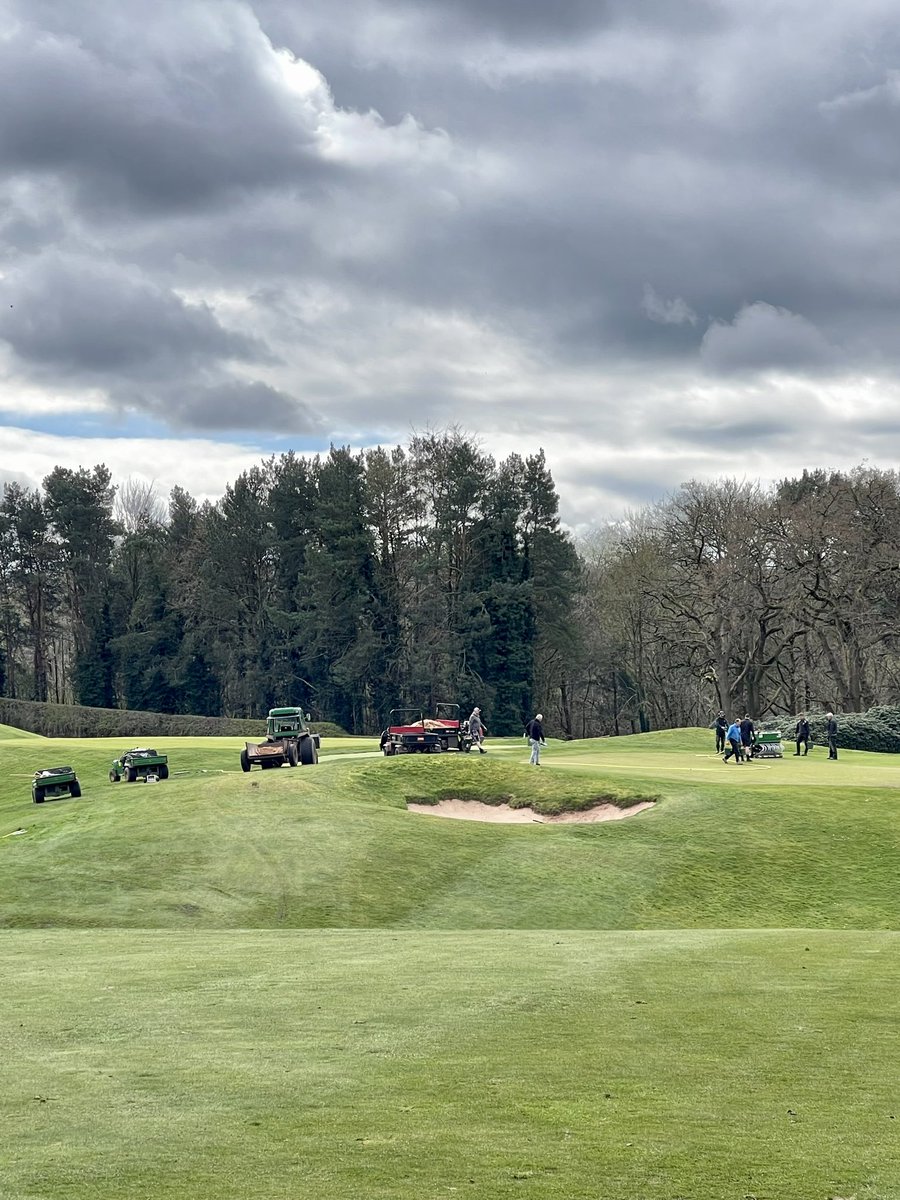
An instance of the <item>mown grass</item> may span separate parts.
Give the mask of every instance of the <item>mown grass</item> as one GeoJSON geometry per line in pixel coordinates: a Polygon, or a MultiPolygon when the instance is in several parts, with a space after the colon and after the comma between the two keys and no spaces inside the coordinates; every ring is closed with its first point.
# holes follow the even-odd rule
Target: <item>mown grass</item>
{"type": "Polygon", "coordinates": [[[813,933],[568,933],[454,933],[8,934],[0,942],[6,1024],[0,1073],[5,1199],[66,1196],[73,1200],[206,1197],[420,1200],[424,1197],[541,1197],[547,1200],[720,1200],[724,1198],[897,1200],[898,1188],[895,1002],[900,976],[897,935],[813,933]]]}
{"type": "Polygon", "coordinates": [[[703,756],[703,735],[682,734],[677,743],[666,736],[552,748],[541,771],[528,767],[520,745],[493,746],[491,755],[382,758],[370,739],[324,746],[319,767],[242,774],[236,766],[239,739],[161,739],[157,747],[169,751],[172,778],[158,785],[108,784],[105,769],[122,741],[60,742],[0,741],[0,923],[5,926],[113,926],[188,928],[354,927],[487,928],[896,928],[900,917],[900,845],[896,795],[900,766],[869,754],[732,767],[703,756]],[[556,810],[611,796],[621,801],[659,793],[662,802],[640,816],[605,825],[504,827],[409,814],[406,801],[450,794],[556,810]],[[49,756],[77,766],[84,798],[32,806],[29,773],[49,756]]]}
{"type": "Polygon", "coordinates": [[[129,1200],[133,1197],[388,1198],[517,1196],[603,1200],[899,1200],[896,1026],[900,760],[869,753],[725,767],[700,730],[549,747],[541,770],[529,768],[522,742],[491,742],[489,755],[382,758],[371,738],[325,743],[319,767],[242,774],[236,765],[240,738],[157,739],[173,769],[164,785],[110,785],[105,774],[123,739],[62,742],[0,732],[0,1113],[1,1200],[129,1200]],[[605,825],[482,825],[408,813],[407,801],[452,795],[554,811],[611,796],[618,804],[652,793],[661,801],[642,815],[605,825]],[[65,761],[77,766],[84,797],[34,807],[28,788],[32,769],[65,761]]]}

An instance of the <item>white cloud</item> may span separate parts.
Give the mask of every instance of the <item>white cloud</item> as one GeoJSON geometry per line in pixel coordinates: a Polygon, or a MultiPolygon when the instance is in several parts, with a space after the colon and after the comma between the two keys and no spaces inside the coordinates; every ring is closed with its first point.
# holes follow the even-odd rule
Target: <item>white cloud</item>
{"type": "Polygon", "coordinates": [[[200,501],[219,499],[228,483],[265,456],[262,447],[236,446],[205,439],[182,439],[115,437],[106,432],[95,437],[45,433],[21,427],[1,427],[0,432],[0,473],[11,473],[34,488],[58,465],[74,469],[104,462],[112,470],[114,482],[120,483],[129,476],[155,485],[158,493],[165,497],[175,484],[183,486],[200,501]]]}
{"type": "Polygon", "coordinates": [[[807,319],[786,309],[762,302],[755,302],[742,308],[731,323],[713,322],[704,335],[701,347],[701,358],[709,369],[725,373],[744,370],[771,371],[808,369],[816,371],[831,365],[836,357],[834,351],[820,331],[807,319]]]}
{"type": "Polygon", "coordinates": [[[687,323],[694,326],[698,319],[697,315],[681,296],[677,296],[669,300],[665,300],[657,294],[651,284],[645,284],[642,302],[642,309],[649,319],[662,324],[670,324],[679,325],[687,323]]]}

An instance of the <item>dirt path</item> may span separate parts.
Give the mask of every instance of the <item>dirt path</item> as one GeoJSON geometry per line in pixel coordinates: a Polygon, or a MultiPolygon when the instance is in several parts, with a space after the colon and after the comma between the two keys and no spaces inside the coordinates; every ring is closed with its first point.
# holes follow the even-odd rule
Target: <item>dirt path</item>
{"type": "Polygon", "coordinates": [[[448,799],[435,805],[408,803],[408,811],[435,816],[495,823],[544,823],[548,824],[571,823],[591,823],[623,819],[653,807],[653,802],[647,801],[622,809],[610,804],[603,804],[584,811],[563,813],[555,816],[545,816],[529,808],[512,808],[507,805],[490,805],[475,801],[448,799]]]}

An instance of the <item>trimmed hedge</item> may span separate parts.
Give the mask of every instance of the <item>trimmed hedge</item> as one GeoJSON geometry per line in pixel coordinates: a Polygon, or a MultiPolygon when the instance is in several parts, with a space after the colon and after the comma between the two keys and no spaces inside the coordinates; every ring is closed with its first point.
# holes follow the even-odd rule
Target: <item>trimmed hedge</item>
{"type": "MultiPolygon", "coordinates": [[[[836,742],[839,748],[862,750],[889,753],[900,753],[900,706],[879,706],[862,713],[835,714],[838,727],[836,742]]],[[[816,745],[823,746],[827,745],[825,713],[808,713],[812,740],[816,745]]],[[[785,741],[793,740],[797,716],[778,718],[785,741]]]]}
{"type": "MultiPolygon", "coordinates": [[[[49,737],[104,737],[143,738],[169,736],[229,736],[260,737],[265,731],[265,719],[239,719],[154,713],[137,710],[111,709],[26,701],[0,697],[0,723],[49,737]]],[[[312,722],[314,729],[324,737],[347,737],[346,732],[337,725],[327,722],[312,722]]]]}

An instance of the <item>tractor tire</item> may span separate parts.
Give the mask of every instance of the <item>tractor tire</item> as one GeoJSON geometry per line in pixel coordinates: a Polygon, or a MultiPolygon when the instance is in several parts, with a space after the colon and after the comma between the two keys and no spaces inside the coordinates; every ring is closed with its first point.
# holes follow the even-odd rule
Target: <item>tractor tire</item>
{"type": "Polygon", "coordinates": [[[43,804],[45,799],[44,793],[44,789],[40,788],[36,788],[33,792],[33,802],[36,804],[43,804]]]}
{"type": "Polygon", "coordinates": [[[73,798],[80,798],[82,793],[79,782],[77,780],[69,785],[70,796],[73,798]]]}
{"type": "Polygon", "coordinates": [[[243,749],[240,753],[240,760],[241,770],[246,773],[250,771],[251,767],[248,753],[246,749],[243,749]]]}
{"type": "Polygon", "coordinates": [[[125,767],[125,778],[127,783],[134,783],[137,779],[137,769],[133,767],[125,767]]]}
{"type": "Polygon", "coordinates": [[[471,742],[466,741],[461,745],[460,749],[465,753],[470,753],[471,749],[471,742]]]}
{"type": "Polygon", "coordinates": [[[394,755],[395,751],[395,748],[392,742],[386,742],[383,748],[383,753],[385,757],[389,757],[394,755]]]}
{"type": "Polygon", "coordinates": [[[110,770],[108,777],[111,783],[117,783],[120,781],[121,777],[117,772],[110,770]]]}
{"type": "Polygon", "coordinates": [[[287,759],[289,767],[294,768],[298,765],[299,758],[297,742],[290,742],[287,747],[287,759]]]}
{"type": "Polygon", "coordinates": [[[314,743],[311,737],[308,736],[301,739],[299,745],[299,758],[302,765],[315,765],[318,761],[318,754],[314,743]]]}
{"type": "Polygon", "coordinates": [[[167,764],[161,764],[158,770],[158,778],[163,781],[169,777],[169,770],[167,764]]]}
{"type": "Polygon", "coordinates": [[[442,739],[440,742],[440,748],[441,752],[449,752],[449,739],[442,739]]]}

